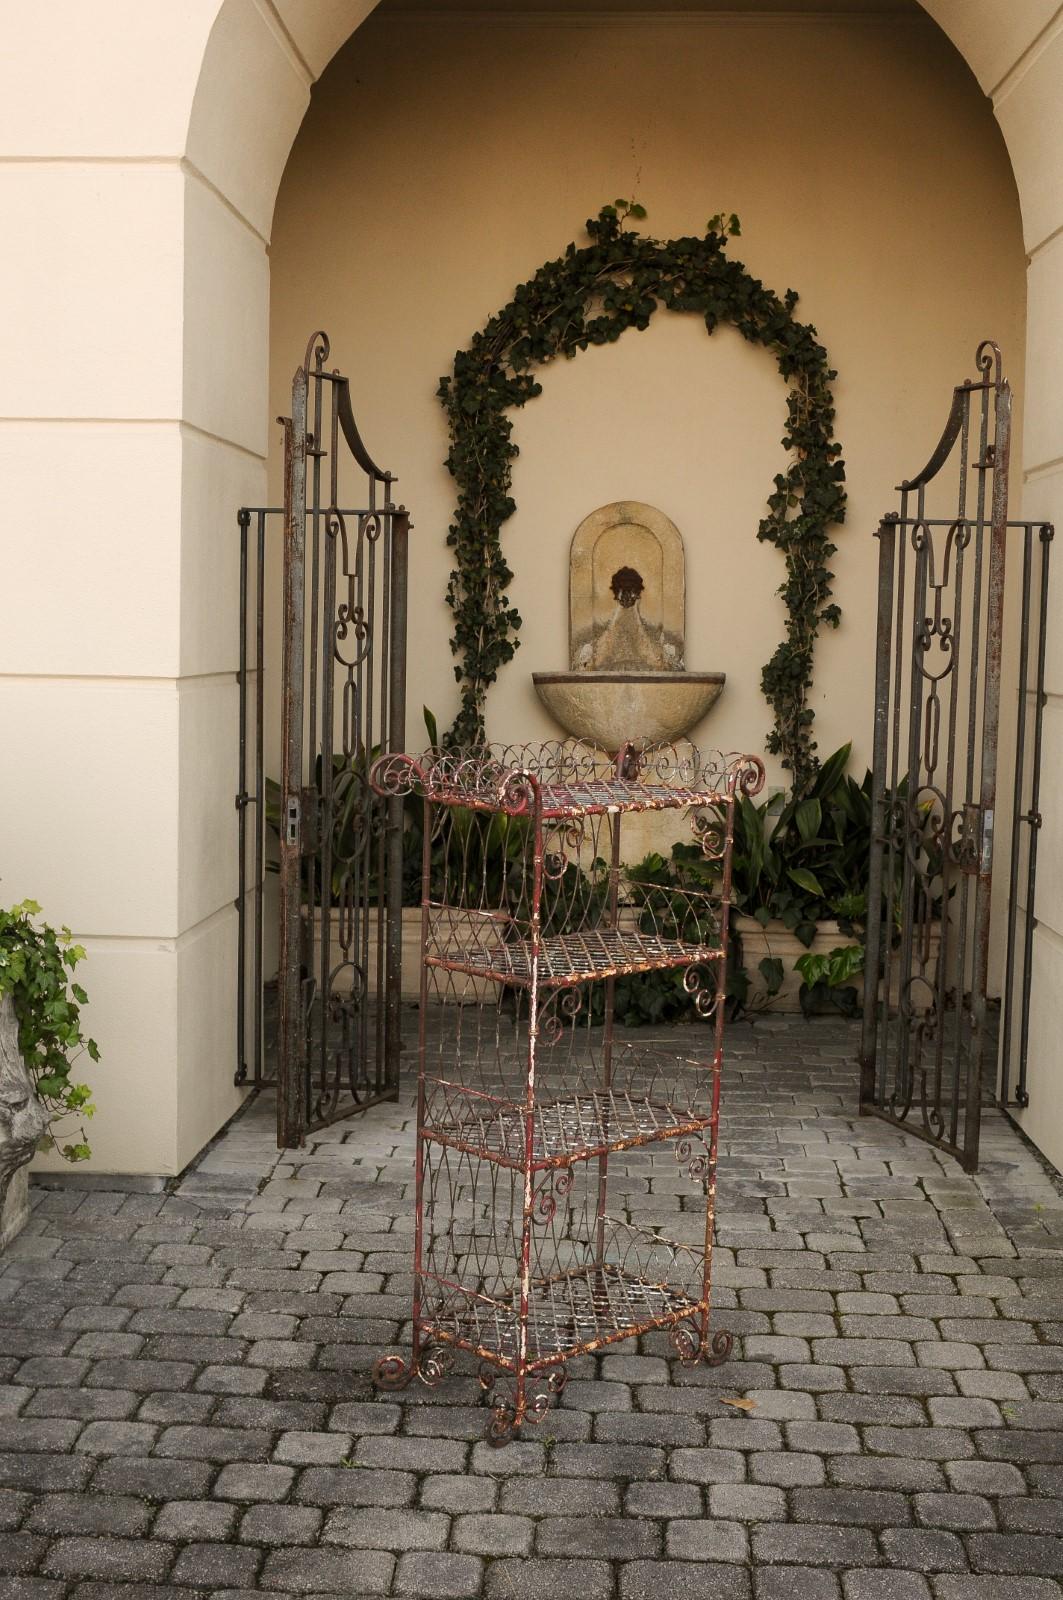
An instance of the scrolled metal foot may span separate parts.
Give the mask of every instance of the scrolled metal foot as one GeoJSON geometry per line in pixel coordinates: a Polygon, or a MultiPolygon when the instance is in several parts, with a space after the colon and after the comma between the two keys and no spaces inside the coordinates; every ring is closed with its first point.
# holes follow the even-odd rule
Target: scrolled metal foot
{"type": "Polygon", "coordinates": [[[702,1345],[701,1337],[697,1330],[686,1324],[678,1324],[671,1330],[670,1343],[684,1366],[692,1366],[697,1363],[701,1353],[702,1345]]]}
{"type": "Polygon", "coordinates": [[[486,1432],[487,1441],[494,1447],[500,1447],[510,1442],[519,1426],[515,1408],[507,1401],[503,1400],[494,1407],[486,1432]]]}
{"type": "Polygon", "coordinates": [[[733,1347],[733,1336],[728,1330],[719,1330],[712,1335],[708,1352],[705,1357],[706,1364],[714,1367],[723,1364],[731,1355],[733,1347]]]}
{"type": "Polygon", "coordinates": [[[399,1353],[391,1352],[379,1357],[372,1367],[372,1380],[375,1387],[387,1391],[396,1391],[404,1389],[414,1376],[415,1366],[399,1353]]]}
{"type": "Polygon", "coordinates": [[[569,1374],[564,1364],[559,1364],[548,1369],[545,1379],[546,1386],[550,1394],[556,1398],[561,1396],[568,1382],[569,1374]]]}
{"type": "Polygon", "coordinates": [[[455,1353],[452,1348],[440,1344],[423,1353],[417,1368],[418,1378],[428,1387],[434,1387],[444,1380],[452,1371],[455,1363],[455,1353]]]}

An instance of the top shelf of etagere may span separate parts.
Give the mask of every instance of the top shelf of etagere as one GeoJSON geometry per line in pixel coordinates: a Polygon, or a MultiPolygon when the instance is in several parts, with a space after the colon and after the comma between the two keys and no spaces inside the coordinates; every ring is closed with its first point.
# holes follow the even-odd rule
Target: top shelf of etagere
{"type": "Polygon", "coordinates": [[[614,759],[577,741],[556,741],[538,745],[483,746],[472,750],[431,749],[420,755],[395,754],[381,757],[373,766],[370,782],[379,793],[391,796],[417,794],[434,803],[516,816],[538,814],[545,821],[594,815],[705,808],[726,803],[737,794],[757,794],[764,780],[763,766],[755,756],[699,751],[690,743],[642,746],[629,742],[614,759]]]}

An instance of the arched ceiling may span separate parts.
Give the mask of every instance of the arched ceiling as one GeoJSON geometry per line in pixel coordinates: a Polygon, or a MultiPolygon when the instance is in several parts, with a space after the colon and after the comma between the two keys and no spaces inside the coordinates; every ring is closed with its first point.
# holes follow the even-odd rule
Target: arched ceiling
{"type": "MultiPolygon", "coordinates": [[[[839,13],[851,15],[876,15],[919,12],[922,8],[918,0],[668,0],[660,9],[675,13],[839,13]]],[[[382,12],[437,13],[456,11],[493,13],[532,12],[540,13],[601,12],[643,12],[654,8],[644,0],[519,0],[514,4],[506,0],[380,0],[377,9],[382,12]]]]}
{"type": "MultiPolygon", "coordinates": [[[[217,5],[191,105],[185,155],[264,238],[268,238],[276,191],[293,139],[307,107],[312,83],[375,6],[371,0],[199,0],[204,12],[217,5]]],[[[1063,26],[1060,0],[664,0],[658,7],[649,0],[420,0],[381,0],[381,10],[423,13],[478,10],[500,14],[528,10],[595,13],[643,10],[667,12],[832,12],[853,17],[927,12],[955,44],[993,100],[1009,146],[1025,213],[1047,182],[1043,134],[1011,125],[999,102],[1015,75],[1015,63],[1034,61],[1063,26]]],[[[1028,221],[1028,243],[1035,243],[1039,219],[1028,221]]]]}

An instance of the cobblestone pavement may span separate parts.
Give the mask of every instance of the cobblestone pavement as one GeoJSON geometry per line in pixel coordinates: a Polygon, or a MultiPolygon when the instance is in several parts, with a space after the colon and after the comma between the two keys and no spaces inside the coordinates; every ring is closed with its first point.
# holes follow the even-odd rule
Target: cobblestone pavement
{"type": "MultiPolygon", "coordinates": [[[[439,1388],[374,1399],[366,1374],[377,1352],[397,1342],[407,1313],[412,1222],[410,1104],[381,1106],[280,1157],[273,1146],[269,1097],[258,1099],[172,1192],[62,1187],[38,1190],[34,1217],[0,1275],[0,1600],[117,1600],[266,1594],[620,1600],[1049,1600],[1060,1595],[1063,1549],[1063,1201],[1041,1164],[999,1115],[989,1114],[977,1181],[918,1141],[855,1113],[854,1032],[848,1025],[795,1022],[733,1029],[724,1108],[715,1304],[719,1323],[737,1334],[733,1361],[717,1370],[679,1368],[661,1335],[576,1364],[565,1397],[531,1441],[490,1449],[474,1377],[457,1374],[439,1388]]],[[[641,1151],[627,1186],[640,1213],[665,1222],[677,1205],[675,1162],[641,1151]]]]}

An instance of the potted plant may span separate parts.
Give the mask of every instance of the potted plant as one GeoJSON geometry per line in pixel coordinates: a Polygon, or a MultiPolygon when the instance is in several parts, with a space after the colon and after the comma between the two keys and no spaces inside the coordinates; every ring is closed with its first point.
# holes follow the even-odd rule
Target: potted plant
{"type": "MultiPolygon", "coordinates": [[[[777,796],[758,806],[743,796],[736,803],[733,887],[736,912],[733,922],[753,1003],[787,1012],[823,1009],[856,1012],[862,1003],[864,930],[867,916],[867,884],[872,834],[871,773],[858,782],[846,772],[852,747],[848,742],[823,762],[800,795],[777,796]]],[[[936,871],[935,844],[927,815],[923,838],[927,861],[917,892],[928,894],[936,871]]],[[[932,940],[931,960],[935,962],[939,936],[932,940]]],[[[900,882],[887,889],[895,899],[900,882]]]]}
{"type": "MultiPolygon", "coordinates": [[[[367,990],[371,997],[377,993],[378,949],[376,910],[381,894],[380,862],[374,845],[380,836],[365,826],[370,770],[380,751],[360,748],[351,755],[333,754],[331,825],[326,862],[325,840],[318,829],[313,850],[302,860],[304,901],[314,907],[307,920],[306,965],[316,972],[320,969],[323,921],[327,915],[331,922],[330,952],[340,950],[340,904],[350,867],[358,858],[369,911],[367,990]]],[[[463,873],[475,891],[487,884],[492,900],[501,903],[504,880],[525,857],[526,819],[498,814],[487,817],[463,807],[452,807],[446,833],[431,842],[431,898],[444,899],[444,883],[463,873]]],[[[424,804],[420,795],[410,794],[405,800],[402,887],[402,1001],[418,1001],[420,992],[424,804]]],[[[280,831],[281,788],[275,780],[266,779],[267,820],[276,835],[280,831]]],[[[354,974],[351,965],[338,966],[331,985],[340,994],[351,992],[354,974]]],[[[440,746],[435,715],[425,706],[423,713],[430,749],[440,746]]],[[[318,794],[322,788],[322,759],[317,757],[315,784],[318,794]]],[[[479,980],[470,980],[469,993],[479,990],[479,980]]],[[[513,884],[514,897],[520,898],[521,885],[513,884]]],[[[451,880],[450,897],[457,892],[451,880]]]]}
{"type": "Polygon", "coordinates": [[[67,1114],[90,1117],[94,1112],[88,1087],[72,1080],[72,1068],[82,1050],[94,1061],[99,1060],[98,1046],[82,1032],[80,1009],[88,998],[72,974],[85,955],[66,927],[56,930],[40,920],[40,905],[28,899],[7,910],[0,909],[0,1249],[22,1228],[28,1214],[28,1163],[36,1149],[50,1145],[71,1161],[85,1160],[91,1152],[81,1129],[79,1138],[61,1144],[52,1129],[67,1114]]]}
{"type": "MultiPolygon", "coordinates": [[[[778,794],[758,805],[744,796],[735,801],[732,876],[731,957],[727,988],[731,1005],[738,1009],[812,1013],[823,1010],[855,1014],[862,1004],[867,882],[872,831],[871,773],[859,783],[846,772],[852,745],[846,744],[825,761],[799,796],[778,794]]],[[[680,890],[687,878],[712,878],[718,869],[694,845],[676,843],[668,860],[656,853],[626,871],[637,895],[680,890]]],[[[655,990],[644,992],[635,979],[625,1020],[667,1020],[681,1010],[681,996],[667,975],[654,975],[655,990]]],[[[940,852],[927,815],[923,839],[925,862],[917,893],[930,894],[940,852]]],[[[930,956],[935,963],[940,937],[932,935],[930,956]]],[[[899,882],[890,891],[896,899],[899,882]]]]}

